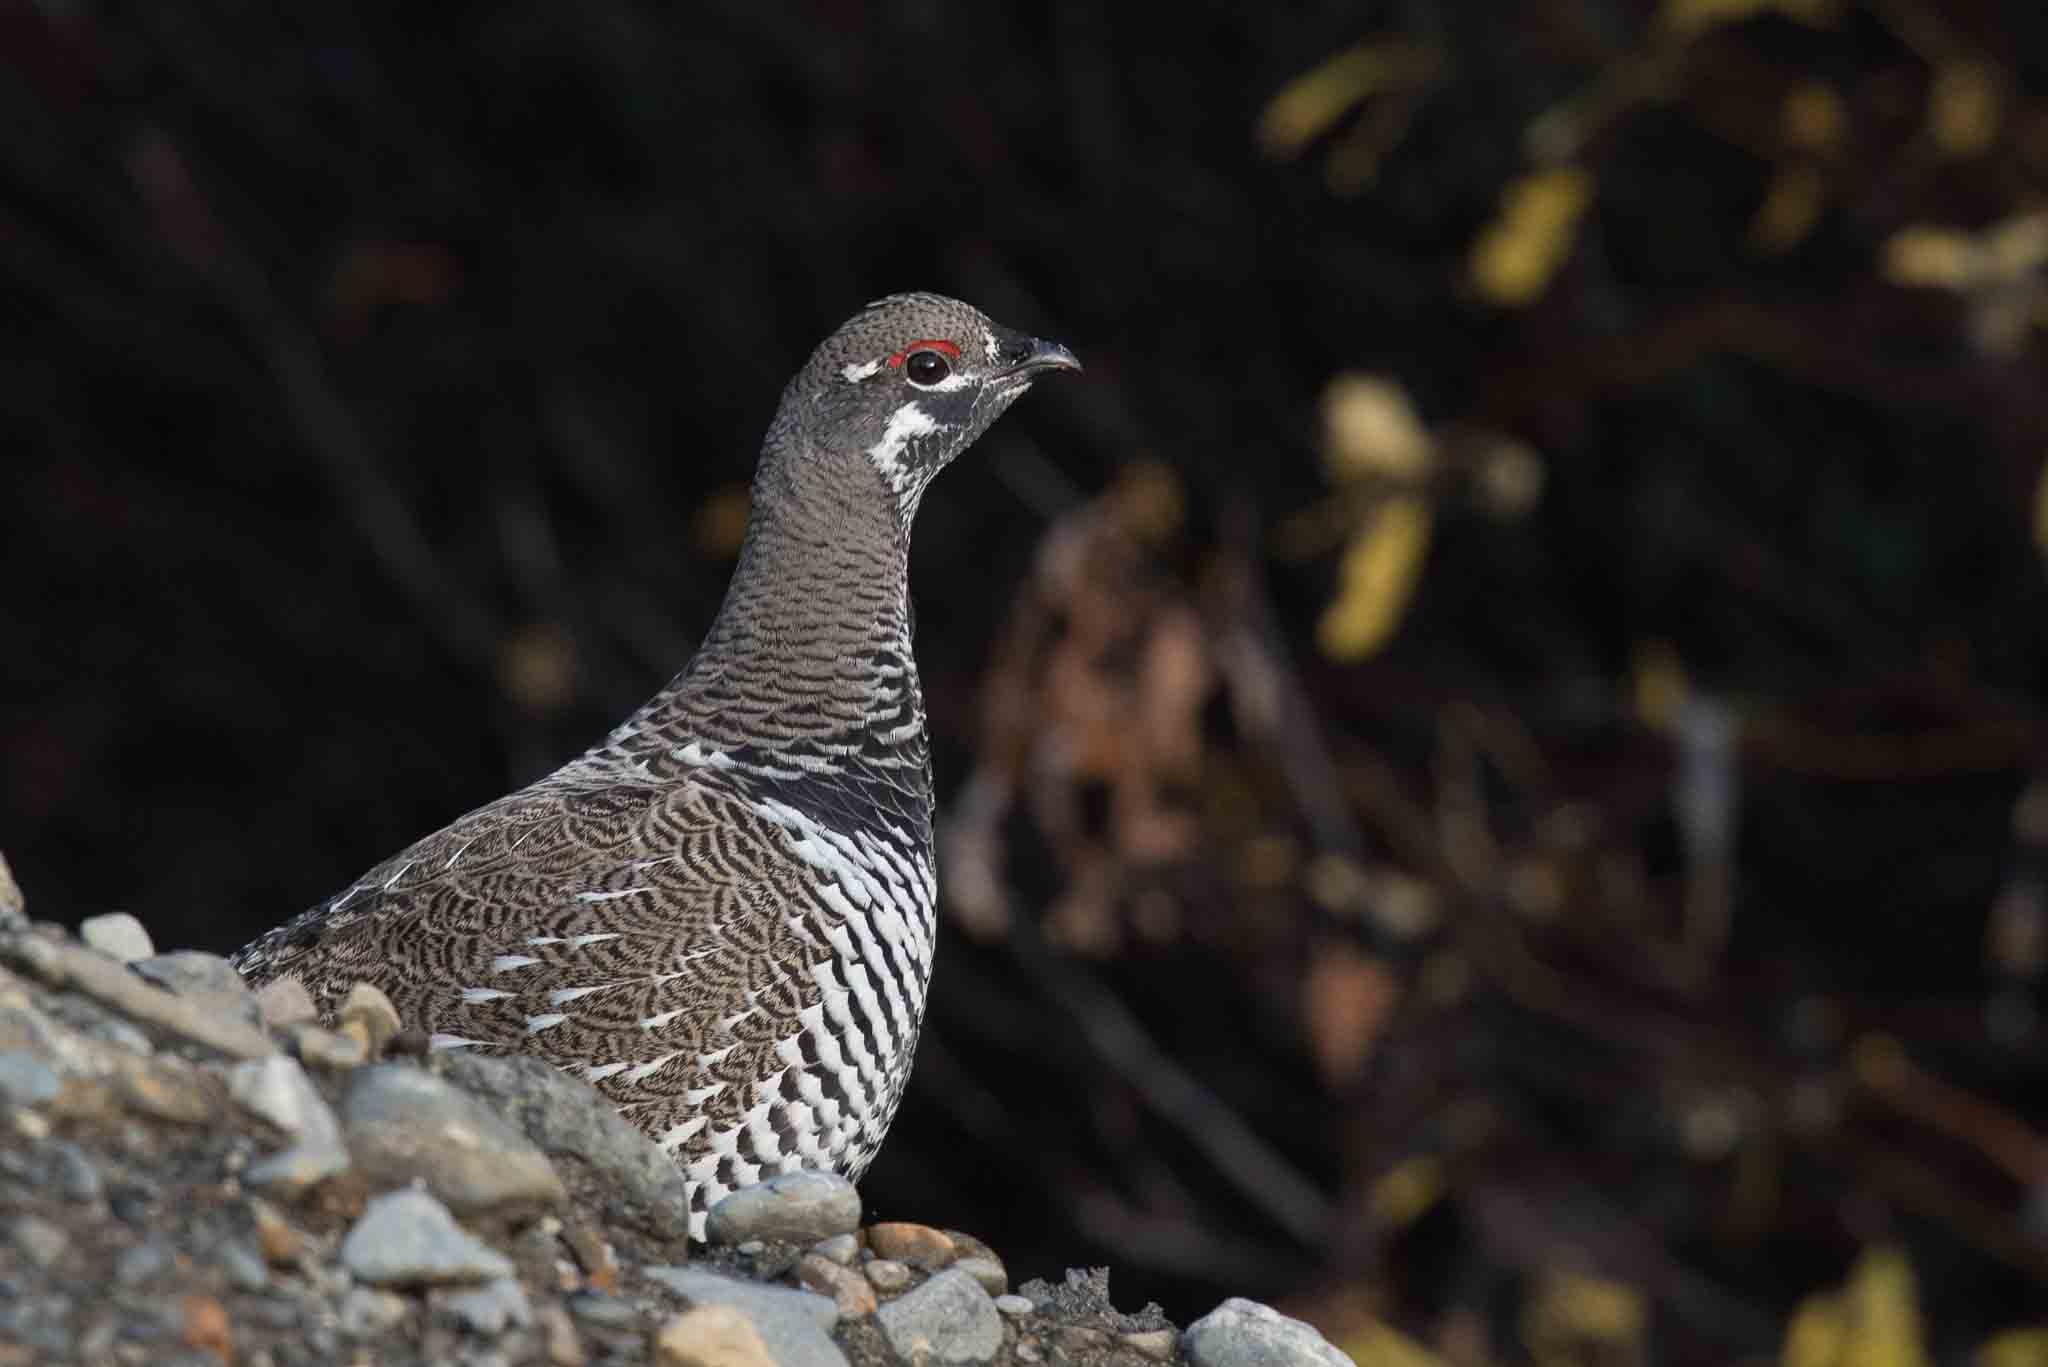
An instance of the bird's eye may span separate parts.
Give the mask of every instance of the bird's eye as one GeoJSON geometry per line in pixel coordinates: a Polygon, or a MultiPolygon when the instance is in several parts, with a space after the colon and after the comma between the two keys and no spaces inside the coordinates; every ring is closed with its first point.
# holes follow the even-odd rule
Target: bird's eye
{"type": "Polygon", "coordinates": [[[951,372],[951,365],[947,358],[937,350],[915,350],[904,360],[904,372],[912,383],[921,387],[930,387],[944,380],[951,372]]]}

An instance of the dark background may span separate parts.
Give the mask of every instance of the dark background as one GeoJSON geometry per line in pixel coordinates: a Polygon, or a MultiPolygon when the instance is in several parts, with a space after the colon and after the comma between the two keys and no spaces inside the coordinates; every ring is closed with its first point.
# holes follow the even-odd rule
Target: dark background
{"type": "Polygon", "coordinates": [[[1282,1301],[1364,1356],[1383,1321],[1457,1362],[1775,1359],[1793,1321],[1918,1334],[1951,1362],[2048,1304],[2048,1073],[2039,1014],[2048,948],[2043,455],[2048,455],[2048,10],[2031,0],[1316,5],[514,4],[372,14],[334,5],[0,5],[0,842],[39,917],[133,910],[163,944],[232,949],[426,831],[573,755],[681,666],[723,591],[756,444],[786,377],[846,314],[885,291],[937,288],[1074,347],[1087,375],[1040,386],[925,500],[914,561],[920,652],[939,763],[949,919],[918,1078],[866,1193],[872,1213],[973,1230],[1022,1278],[1107,1261],[1120,1302],[1157,1298],[1184,1319],[1237,1292],[1282,1301]],[[1319,638],[1349,543],[1392,567],[1367,598],[1400,620],[1386,644],[1319,638]],[[1326,434],[1326,396],[1350,394],[1391,438],[1350,448],[1326,434]],[[1532,261],[1519,293],[1484,263],[1532,261]]]}

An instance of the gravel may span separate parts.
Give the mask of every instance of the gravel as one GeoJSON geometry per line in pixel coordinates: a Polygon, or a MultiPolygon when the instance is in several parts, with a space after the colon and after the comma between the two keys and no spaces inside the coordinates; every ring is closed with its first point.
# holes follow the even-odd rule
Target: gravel
{"type": "Polygon", "coordinates": [[[1003,1261],[979,1238],[899,1221],[859,1228],[859,1194],[840,1178],[800,1173],[727,1198],[712,1218],[723,1244],[691,1249],[685,1179],[661,1150],[579,1079],[530,1059],[456,1055],[375,1062],[408,1034],[379,992],[350,992],[332,1030],[289,992],[252,994],[219,956],[179,950],[115,962],[146,947],[117,921],[93,930],[105,953],[45,924],[0,925],[0,1323],[0,1364],[86,1361],[298,1367],[337,1362],[575,1367],[772,1363],[825,1367],[1006,1363],[1055,1367],[1331,1367],[1342,1358],[1309,1328],[1247,1302],[1230,1301],[1183,1338],[1157,1311],[1117,1312],[1099,1270],[1008,1293],[1003,1261]]]}

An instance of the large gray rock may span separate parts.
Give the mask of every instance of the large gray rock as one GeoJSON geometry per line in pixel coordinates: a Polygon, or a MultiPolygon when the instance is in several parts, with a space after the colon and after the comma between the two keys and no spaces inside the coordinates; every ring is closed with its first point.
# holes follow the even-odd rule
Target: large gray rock
{"type": "Polygon", "coordinates": [[[1306,1322],[1288,1317],[1266,1305],[1243,1298],[1231,1298],[1187,1328],[1182,1342],[1192,1367],[1355,1367],[1351,1359],[1306,1322]]]}
{"type": "Polygon", "coordinates": [[[893,1351],[905,1361],[980,1364],[992,1360],[1000,1348],[1003,1331],[1000,1313],[985,1288],[971,1275],[955,1268],[932,1275],[924,1284],[879,1308],[876,1318],[893,1351]]]}
{"type": "Polygon", "coordinates": [[[731,1193],[709,1209],[706,1240],[713,1245],[733,1245],[753,1239],[790,1241],[807,1245],[858,1229],[862,1203],[852,1183],[838,1174],[820,1171],[800,1171],[779,1175],[731,1193]]]}
{"type": "Polygon", "coordinates": [[[418,1286],[479,1283],[513,1276],[516,1270],[510,1260],[463,1230],[440,1202],[421,1190],[389,1192],[374,1198],[343,1241],[338,1254],[343,1264],[358,1281],[377,1286],[418,1286]]]}
{"type": "Polygon", "coordinates": [[[409,1063],[385,1063],[354,1070],[341,1108],[344,1139],[358,1169],[375,1184],[396,1185],[418,1180],[457,1214],[514,1214],[561,1202],[567,1193],[546,1156],[520,1131],[465,1092],[409,1063]]]}
{"type": "Polygon", "coordinates": [[[725,1305],[742,1312],[753,1324],[779,1367],[847,1367],[847,1357],[828,1335],[839,1319],[837,1309],[829,1298],[810,1293],[740,1281],[711,1272],[685,1267],[646,1267],[647,1278],[665,1284],[699,1305],[725,1305]]]}
{"type": "Polygon", "coordinates": [[[511,1120],[548,1156],[564,1180],[602,1201],[606,1215],[666,1241],[687,1238],[689,1230],[689,1187],[680,1169],[659,1147],[587,1083],[530,1056],[448,1055],[443,1076],[511,1120]]]}

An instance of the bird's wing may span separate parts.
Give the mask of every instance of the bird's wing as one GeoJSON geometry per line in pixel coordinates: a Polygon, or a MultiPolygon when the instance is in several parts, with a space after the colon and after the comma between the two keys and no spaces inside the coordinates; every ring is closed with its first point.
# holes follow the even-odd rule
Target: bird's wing
{"type": "Polygon", "coordinates": [[[626,1076],[667,1055],[682,1064],[659,1081],[670,1084],[722,1049],[733,1068],[780,1068],[765,1056],[791,1035],[810,986],[807,969],[829,956],[815,882],[790,855],[779,831],[740,796],[701,784],[600,786],[545,780],[466,816],[377,867],[349,889],[243,950],[237,965],[255,982],[297,976],[329,1012],[357,980],[374,982],[392,998],[406,1024],[426,1029],[440,1047],[511,1048],[589,1073],[623,1104],[634,1099],[626,1076]]]}

